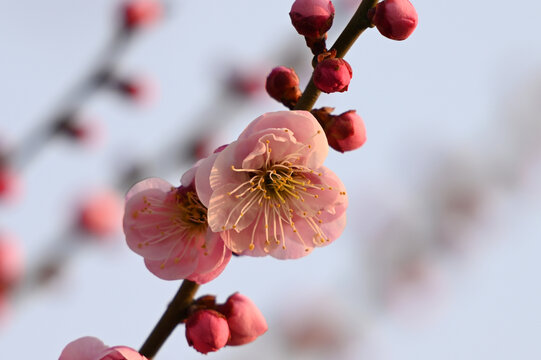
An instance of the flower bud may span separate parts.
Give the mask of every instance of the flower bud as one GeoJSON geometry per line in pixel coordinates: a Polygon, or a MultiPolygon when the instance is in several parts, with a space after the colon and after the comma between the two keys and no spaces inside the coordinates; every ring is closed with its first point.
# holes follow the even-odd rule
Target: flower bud
{"type": "Polygon", "coordinates": [[[352,70],[350,65],[344,60],[340,58],[326,58],[316,65],[313,75],[313,81],[315,86],[324,93],[343,92],[347,90],[352,76],[352,70]]]}
{"type": "Polygon", "coordinates": [[[122,202],[117,193],[105,190],[92,195],[82,202],[80,206],[79,223],[80,228],[90,234],[100,237],[105,237],[113,234],[121,228],[123,211],[122,206],[122,202]]]}
{"type": "Polygon", "coordinates": [[[335,11],[333,4],[330,0],[296,0],[293,4],[289,14],[293,25],[298,33],[310,38],[321,38],[329,30],[332,25],[335,11]]]}
{"type": "Polygon", "coordinates": [[[230,334],[226,318],[221,314],[213,310],[199,310],[190,316],[186,323],[186,337],[189,345],[194,347],[199,352],[205,354],[216,351],[225,346],[229,338],[230,334]]]}
{"type": "Polygon", "coordinates": [[[418,16],[416,10],[409,0],[386,0],[377,4],[373,13],[372,22],[383,36],[387,37],[394,40],[404,40],[409,37],[416,27],[418,22],[418,16]]]}
{"type": "Polygon", "coordinates": [[[293,69],[282,66],[280,66],[273,69],[266,79],[266,85],[265,87],[268,94],[274,99],[282,103],[289,108],[293,108],[302,94],[299,88],[299,78],[293,69]]]}
{"type": "Polygon", "coordinates": [[[125,29],[133,29],[155,23],[162,15],[162,7],[160,2],[156,0],[130,0],[124,4],[123,12],[125,29]]]}
{"type": "Polygon", "coordinates": [[[226,316],[230,331],[231,337],[227,344],[228,345],[242,345],[253,341],[267,331],[268,327],[265,319],[260,311],[254,303],[247,297],[238,293],[235,293],[229,297],[224,305],[220,306],[219,310],[226,316]]]}
{"type": "Polygon", "coordinates": [[[362,118],[357,114],[355,110],[351,110],[336,116],[330,116],[329,121],[324,124],[324,130],[326,134],[329,145],[334,149],[340,152],[342,152],[354,150],[362,146],[366,140],[366,130],[362,118]]]}

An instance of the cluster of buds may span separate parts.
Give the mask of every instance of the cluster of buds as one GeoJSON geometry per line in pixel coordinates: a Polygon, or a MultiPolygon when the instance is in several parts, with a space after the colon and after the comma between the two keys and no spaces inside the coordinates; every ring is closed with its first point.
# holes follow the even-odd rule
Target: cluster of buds
{"type": "Polygon", "coordinates": [[[315,109],[311,111],[321,125],[326,135],[330,147],[340,152],[350,151],[361,147],[366,142],[366,131],[364,123],[361,117],[357,114],[355,110],[350,110],[338,115],[331,115],[335,108],[325,107],[319,109],[315,109]]]}
{"type": "Polygon", "coordinates": [[[193,347],[199,352],[205,354],[216,351],[227,345],[232,346],[243,345],[253,341],[267,331],[268,326],[262,314],[253,302],[247,297],[238,293],[235,293],[229,297],[224,304],[216,304],[214,296],[204,296],[195,301],[190,310],[190,314],[186,321],[186,337],[189,345],[193,347]]]}
{"type": "Polygon", "coordinates": [[[331,28],[333,22],[335,11],[333,4],[330,0],[296,0],[293,4],[289,14],[293,25],[299,34],[304,36],[308,47],[312,50],[313,54],[316,55],[326,50],[327,31],[331,28]]]}

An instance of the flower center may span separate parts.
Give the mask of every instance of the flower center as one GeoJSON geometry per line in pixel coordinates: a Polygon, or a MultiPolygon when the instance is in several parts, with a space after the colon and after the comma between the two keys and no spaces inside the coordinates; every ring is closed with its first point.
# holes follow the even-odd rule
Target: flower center
{"type": "MultiPolygon", "coordinates": [[[[318,217],[326,204],[320,204],[318,192],[329,191],[339,191],[322,183],[316,183],[310,179],[321,177],[322,173],[317,173],[305,166],[295,163],[300,157],[299,153],[290,154],[279,162],[272,163],[268,154],[272,151],[268,141],[266,142],[267,154],[265,164],[259,169],[249,169],[230,167],[233,171],[247,173],[247,179],[227,194],[237,199],[237,202],[225,220],[222,230],[237,229],[238,224],[249,211],[256,212],[249,249],[253,251],[257,228],[265,232],[265,243],[262,250],[268,252],[272,241],[286,249],[284,225],[289,227],[308,251],[315,245],[320,245],[329,240],[320,227],[323,221],[318,217]],[[314,245],[308,245],[303,237],[307,234],[306,229],[301,236],[294,222],[294,217],[300,218],[308,225],[308,236],[312,232],[311,240],[314,245]]],[[[345,194],[340,190],[340,195],[345,194]]]]}
{"type": "Polygon", "coordinates": [[[176,205],[179,213],[171,220],[191,230],[195,233],[205,232],[207,228],[207,210],[201,202],[194,191],[189,191],[185,192],[178,190],[176,194],[176,205]]]}

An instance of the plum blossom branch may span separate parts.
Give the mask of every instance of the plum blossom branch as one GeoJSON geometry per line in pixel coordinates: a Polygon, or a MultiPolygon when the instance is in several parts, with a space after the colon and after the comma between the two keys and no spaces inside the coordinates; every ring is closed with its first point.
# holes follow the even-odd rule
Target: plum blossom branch
{"type": "Polygon", "coordinates": [[[184,280],[182,283],[180,288],[162,316],[138,352],[145,356],[150,360],[154,357],[178,324],[187,318],[187,309],[193,301],[195,295],[199,287],[198,283],[188,280],[184,280]]]}
{"type": "MultiPolygon", "coordinates": [[[[357,10],[336,41],[330,48],[336,50],[336,58],[343,58],[360,35],[371,25],[368,19],[368,11],[377,4],[378,0],[363,0],[357,10]]],[[[297,110],[311,110],[321,93],[314,84],[312,76],[302,95],[294,109],[297,110]]]]}

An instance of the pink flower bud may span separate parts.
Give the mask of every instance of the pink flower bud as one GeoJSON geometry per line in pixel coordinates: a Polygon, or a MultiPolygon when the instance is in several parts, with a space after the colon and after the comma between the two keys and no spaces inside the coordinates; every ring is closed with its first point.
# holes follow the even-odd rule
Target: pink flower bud
{"type": "Polygon", "coordinates": [[[293,4],[289,14],[293,25],[299,34],[303,35],[310,38],[321,38],[329,30],[332,25],[335,11],[333,4],[330,0],[296,0],[293,4]]]}
{"type": "Polygon", "coordinates": [[[280,66],[273,69],[266,79],[266,90],[269,95],[276,100],[291,108],[295,105],[302,94],[299,88],[299,78],[293,69],[282,66],[280,66]]]}
{"type": "Polygon", "coordinates": [[[100,237],[105,237],[113,234],[121,229],[123,210],[122,202],[118,194],[109,190],[104,190],[94,194],[84,200],[80,206],[79,223],[81,229],[93,235],[100,237]]]}
{"type": "Polygon", "coordinates": [[[124,4],[123,12],[124,20],[124,24],[127,29],[132,29],[153,24],[159,20],[162,15],[162,6],[160,2],[156,0],[130,0],[124,4]]]}
{"type": "Polygon", "coordinates": [[[220,306],[219,310],[226,316],[230,331],[231,337],[227,344],[228,345],[242,345],[253,341],[267,331],[268,327],[265,319],[260,311],[254,303],[247,297],[238,293],[235,293],[229,297],[224,305],[220,306]]]}
{"type": "Polygon", "coordinates": [[[23,272],[23,260],[22,251],[18,241],[9,235],[1,234],[0,237],[0,294],[4,290],[8,290],[20,280],[23,272]]]}
{"type": "Polygon", "coordinates": [[[324,130],[326,134],[329,145],[336,150],[342,152],[354,150],[362,146],[366,140],[366,132],[364,123],[361,117],[357,114],[355,110],[351,110],[337,116],[331,116],[329,121],[324,126],[324,130]]]}
{"type": "Polygon", "coordinates": [[[350,65],[344,60],[340,58],[328,58],[321,61],[316,67],[313,74],[313,81],[316,87],[323,92],[328,93],[339,92],[343,92],[347,90],[352,76],[352,70],[350,65]]]}
{"type": "Polygon", "coordinates": [[[186,323],[186,337],[189,345],[194,347],[199,352],[206,354],[209,352],[213,352],[218,350],[226,345],[230,335],[227,320],[223,315],[213,310],[199,310],[190,316],[186,323]]]}
{"type": "Polygon", "coordinates": [[[409,0],[386,0],[377,4],[377,5],[373,14],[372,22],[383,36],[387,37],[394,40],[404,40],[409,37],[416,27],[418,22],[418,16],[416,10],[409,0]]]}

